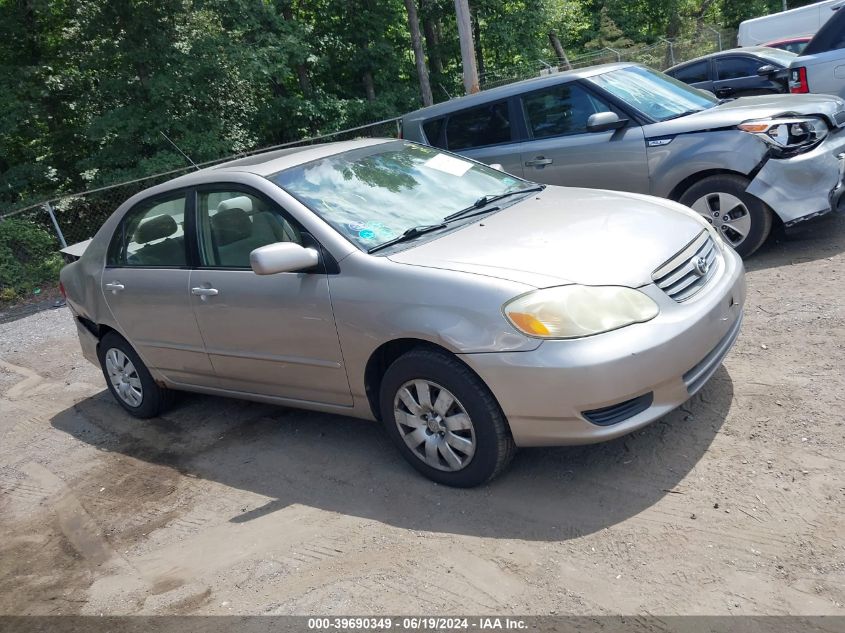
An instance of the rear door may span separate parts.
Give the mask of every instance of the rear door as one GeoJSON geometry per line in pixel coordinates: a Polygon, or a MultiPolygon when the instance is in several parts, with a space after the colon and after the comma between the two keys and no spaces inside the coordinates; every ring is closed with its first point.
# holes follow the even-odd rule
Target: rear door
{"type": "Polygon", "coordinates": [[[352,400],[342,356],[329,293],[329,276],[325,270],[257,276],[250,268],[249,255],[255,248],[276,242],[290,241],[309,246],[315,243],[276,203],[263,195],[238,185],[226,185],[197,189],[197,229],[199,245],[199,267],[190,273],[191,304],[221,387],[230,390],[327,404],[352,405],[352,400]]]}
{"type": "Polygon", "coordinates": [[[628,118],[624,113],[578,82],[571,81],[521,95],[521,103],[527,125],[528,139],[523,143],[521,157],[527,179],[548,184],[596,188],[608,188],[625,191],[648,193],[650,189],[645,142],[642,127],[632,122],[622,129],[597,132],[587,132],[587,120],[593,113],[614,111],[622,118],[628,118]]]}
{"type": "Polygon", "coordinates": [[[422,127],[428,142],[433,146],[455,152],[486,164],[500,164],[506,172],[522,178],[523,174],[517,128],[514,124],[519,115],[513,111],[515,102],[512,98],[501,100],[461,110],[446,116],[426,121],[422,127]]]}
{"type": "Polygon", "coordinates": [[[668,73],[677,79],[692,86],[710,91],[714,90],[711,72],[711,63],[709,59],[703,59],[680,67],[668,73]]]}
{"type": "Polygon", "coordinates": [[[185,236],[190,230],[186,222],[186,193],[179,192],[141,202],[129,211],[120,224],[110,244],[106,266],[101,280],[103,296],[122,332],[149,367],[157,369],[169,379],[177,383],[216,386],[215,374],[205,350],[190,302],[189,285],[190,274],[185,236]]]}

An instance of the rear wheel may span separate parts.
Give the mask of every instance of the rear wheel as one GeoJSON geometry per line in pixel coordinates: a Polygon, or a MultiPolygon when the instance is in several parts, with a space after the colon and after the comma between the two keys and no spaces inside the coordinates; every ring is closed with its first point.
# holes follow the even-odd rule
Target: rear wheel
{"type": "Polygon", "coordinates": [[[389,435],[408,462],[427,477],[439,483],[457,487],[477,486],[493,478],[507,466],[516,450],[504,415],[492,394],[480,379],[461,362],[445,353],[421,348],[409,352],[397,359],[387,370],[381,383],[380,404],[382,419],[389,435]]]}
{"type": "Polygon", "coordinates": [[[725,241],[729,244],[743,257],[749,256],[761,246],[768,236],[772,225],[772,213],[770,208],[761,200],[746,192],[749,181],[741,176],[728,174],[711,176],[704,178],[689,188],[680,198],[680,202],[696,211],[715,227],[725,241]]]}
{"type": "Polygon", "coordinates": [[[130,414],[139,418],[148,418],[156,416],[167,408],[172,403],[172,392],[156,384],[149,371],[129,343],[115,332],[110,332],[102,338],[98,347],[98,355],[103,373],[110,391],[120,405],[130,414]]]}

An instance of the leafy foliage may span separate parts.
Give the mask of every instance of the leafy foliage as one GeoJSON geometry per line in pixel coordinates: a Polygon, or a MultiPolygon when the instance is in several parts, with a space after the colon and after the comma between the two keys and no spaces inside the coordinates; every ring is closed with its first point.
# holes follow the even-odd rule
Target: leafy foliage
{"type": "Polygon", "coordinates": [[[12,218],[0,222],[0,299],[7,301],[13,300],[17,296],[29,293],[42,284],[57,280],[62,263],[60,255],[56,251],[55,239],[43,228],[31,222],[12,218]]]}

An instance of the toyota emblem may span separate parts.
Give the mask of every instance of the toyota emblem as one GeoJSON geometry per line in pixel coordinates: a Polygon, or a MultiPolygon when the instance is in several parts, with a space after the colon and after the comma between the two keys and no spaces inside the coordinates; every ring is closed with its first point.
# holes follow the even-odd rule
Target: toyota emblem
{"type": "Polygon", "coordinates": [[[695,273],[702,278],[709,270],[709,265],[707,261],[704,257],[700,256],[694,260],[693,264],[695,273]]]}

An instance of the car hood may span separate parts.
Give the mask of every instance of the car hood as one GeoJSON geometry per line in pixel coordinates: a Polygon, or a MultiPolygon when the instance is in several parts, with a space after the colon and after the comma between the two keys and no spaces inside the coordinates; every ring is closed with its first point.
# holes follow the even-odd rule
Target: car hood
{"type": "Polygon", "coordinates": [[[834,116],[845,109],[845,101],[837,97],[826,95],[808,94],[804,95],[792,94],[778,94],[742,97],[700,112],[676,119],[647,125],[646,136],[652,137],[731,127],[752,119],[759,119],[778,116],[785,114],[818,115],[826,117],[830,126],[836,126],[834,116]]]}
{"type": "Polygon", "coordinates": [[[389,256],[392,262],[466,272],[505,279],[541,288],[572,283],[637,287],[651,283],[652,272],[691,242],[704,228],[703,220],[687,208],[673,202],[644,195],[596,190],[549,186],[540,193],[451,233],[389,256]]]}

